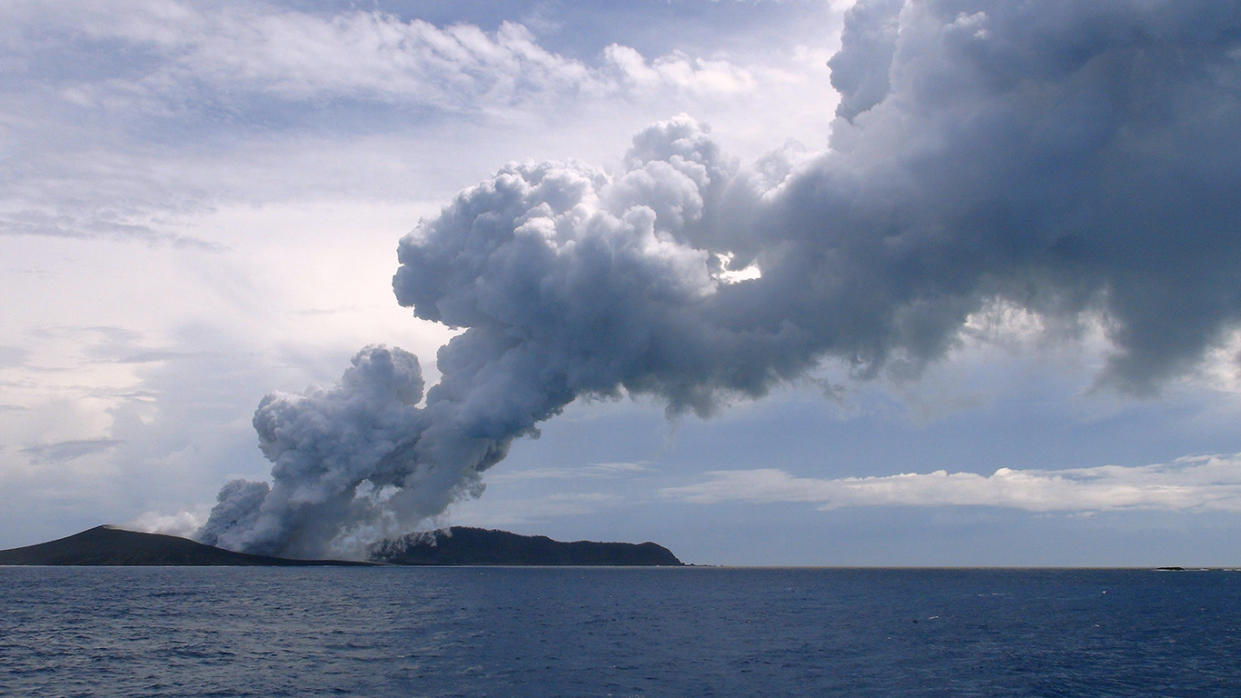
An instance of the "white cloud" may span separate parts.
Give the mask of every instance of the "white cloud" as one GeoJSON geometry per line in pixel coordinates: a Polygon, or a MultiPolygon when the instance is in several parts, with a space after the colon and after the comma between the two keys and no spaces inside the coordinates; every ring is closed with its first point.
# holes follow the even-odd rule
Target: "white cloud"
{"type": "Polygon", "coordinates": [[[649,60],[633,48],[614,44],[604,50],[601,62],[595,65],[546,49],[524,25],[505,20],[491,33],[471,24],[436,25],[419,19],[405,19],[381,12],[357,10],[330,15],[268,7],[236,5],[217,9],[187,2],[141,2],[88,4],[68,10],[47,11],[21,2],[7,13],[26,40],[17,43],[25,49],[59,35],[80,36],[97,42],[119,42],[148,61],[136,61],[102,80],[85,67],[57,81],[58,94],[67,102],[115,107],[131,104],[177,112],[207,89],[210,100],[227,99],[230,94],[252,92],[293,100],[345,97],[394,103],[430,105],[445,110],[474,112],[542,100],[550,93],[562,93],[575,98],[597,96],[630,88],[683,90],[696,95],[735,94],[757,88],[755,72],[720,57],[703,58],[675,52],[649,60]]]}
{"type": "Polygon", "coordinates": [[[0,64],[11,68],[0,85],[0,151],[6,155],[0,174],[12,182],[0,198],[0,235],[96,238],[211,247],[217,242],[175,230],[167,215],[195,216],[221,203],[344,198],[402,200],[411,195],[441,201],[510,158],[610,156],[623,147],[628,133],[657,118],[690,108],[744,141],[743,153],[757,154],[771,148],[773,126],[784,137],[825,139],[820,106],[831,97],[822,47],[812,52],[800,45],[704,55],[692,45],[657,57],[615,44],[587,59],[572,57],[545,46],[520,24],[501,21],[493,32],[468,24],[437,25],[375,12],[314,13],[243,3],[220,6],[172,1],[124,0],[106,3],[49,4],[17,1],[0,7],[5,40],[0,42],[0,64]],[[757,126],[753,103],[782,105],[757,126]]]}
{"type": "Polygon", "coordinates": [[[206,512],[202,510],[188,511],[183,511],[173,514],[167,514],[152,510],[146,512],[123,524],[122,528],[141,531],[186,537],[190,537],[199,529],[206,519],[206,512]]]}
{"type": "MultiPolygon", "coordinates": [[[[728,61],[697,58],[678,52],[659,57],[649,63],[636,49],[613,43],[604,49],[603,58],[618,72],[621,84],[640,90],[648,90],[671,87],[701,94],[735,94],[753,91],[759,82],[752,70],[735,65],[728,61]]],[[[764,71],[764,78],[784,77],[772,71],[764,71]]]]}
{"type": "Polygon", "coordinates": [[[821,510],[866,506],[982,506],[1020,509],[1037,512],[1079,512],[1136,510],[1205,511],[1241,511],[1241,454],[1183,457],[1170,463],[1131,467],[1114,465],[1060,470],[1000,468],[990,475],[965,472],[900,473],[894,475],[827,479],[798,477],[779,469],[730,470],[710,471],[703,482],[659,490],[665,498],[706,504],[730,501],[759,503],[802,502],[817,504],[821,510]]]}

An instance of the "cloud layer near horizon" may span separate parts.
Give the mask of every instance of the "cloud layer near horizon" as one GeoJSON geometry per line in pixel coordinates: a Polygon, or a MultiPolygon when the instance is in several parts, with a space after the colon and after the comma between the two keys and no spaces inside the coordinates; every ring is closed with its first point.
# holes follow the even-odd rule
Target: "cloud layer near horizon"
{"type": "Polygon", "coordinates": [[[754,503],[811,503],[821,510],[868,506],[965,506],[1011,508],[1035,512],[1073,512],[1084,513],[1131,510],[1204,511],[1241,512],[1241,454],[1185,457],[1171,463],[1129,467],[1114,465],[1056,470],[1000,468],[990,475],[940,470],[927,473],[905,473],[883,476],[832,478],[797,477],[779,469],[709,471],[704,482],[660,489],[661,497],[704,504],[734,501],[754,503]]]}

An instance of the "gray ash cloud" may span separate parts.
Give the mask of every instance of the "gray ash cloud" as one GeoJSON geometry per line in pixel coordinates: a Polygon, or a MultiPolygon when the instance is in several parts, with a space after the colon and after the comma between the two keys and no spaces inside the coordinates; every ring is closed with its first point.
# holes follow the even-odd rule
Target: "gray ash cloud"
{"type": "Polygon", "coordinates": [[[619,174],[576,163],[515,163],[468,190],[401,241],[393,291],[418,317],[465,329],[437,354],[442,378],[418,408],[422,384],[415,358],[396,349],[365,348],[336,388],[265,399],[254,419],[265,455],[273,461],[273,485],[227,485],[202,539],[255,552],[317,555],[350,541],[402,532],[481,490],[480,474],[501,460],[511,443],[582,395],[653,394],[672,410],[709,415],[731,399],[759,397],[828,359],[843,361],[864,378],[898,362],[908,374],[946,354],[968,315],[1001,300],[1070,326],[1085,315],[1103,316],[1114,351],[1098,381],[1123,391],[1144,395],[1197,364],[1241,320],[1241,141],[1241,3],[1152,1],[1011,3],[1000,0],[862,1],[848,13],[842,50],[831,62],[833,84],[843,93],[829,150],[809,158],[774,154],[755,167],[741,167],[721,152],[704,126],[683,115],[638,133],[619,174]],[[727,272],[754,265],[762,276],[738,281],[727,272]]]}

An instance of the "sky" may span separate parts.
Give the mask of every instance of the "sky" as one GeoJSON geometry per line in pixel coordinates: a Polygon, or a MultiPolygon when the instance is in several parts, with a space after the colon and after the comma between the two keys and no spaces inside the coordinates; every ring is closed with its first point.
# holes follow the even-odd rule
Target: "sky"
{"type": "Polygon", "coordinates": [[[1232,134],[1241,115],[1241,5],[1231,2],[1006,3],[977,0],[766,2],[116,2],[53,4],[16,0],[0,11],[0,548],[31,544],[107,522],[273,552],[340,552],[359,540],[417,525],[477,525],[565,539],[660,541],[689,563],[758,565],[1237,565],[1241,527],[1241,296],[1234,271],[1241,260],[1240,151],[1232,134]]]}

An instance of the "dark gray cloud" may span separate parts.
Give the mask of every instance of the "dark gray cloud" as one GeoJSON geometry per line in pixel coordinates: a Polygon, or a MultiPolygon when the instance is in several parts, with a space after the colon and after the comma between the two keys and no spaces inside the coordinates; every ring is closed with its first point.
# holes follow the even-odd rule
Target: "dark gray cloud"
{"type": "MultiPolygon", "coordinates": [[[[833,141],[836,157],[786,187],[788,221],[778,229],[810,232],[793,246],[812,255],[823,249],[823,229],[840,239],[826,246],[867,276],[885,322],[870,333],[876,360],[897,349],[933,348],[982,297],[999,296],[1047,314],[1065,315],[1091,308],[1105,312],[1117,351],[1102,379],[1129,390],[1150,393],[1160,381],[1192,365],[1238,319],[1239,289],[1229,278],[1238,258],[1237,149],[1230,134],[1239,117],[1238,4],[1230,2],[1043,4],[932,2],[908,4],[896,17],[901,30],[887,73],[892,81],[885,96],[868,109],[852,115],[848,91],[833,141]],[[896,313],[919,306],[920,327],[902,328],[896,313]],[[817,228],[808,222],[817,217],[837,221],[817,228]]],[[[846,46],[845,50],[881,58],[889,53],[883,39],[846,46]]],[[[855,15],[885,6],[860,4],[855,15]]]]}
{"type": "Polygon", "coordinates": [[[905,0],[873,0],[869,2],[860,2],[851,9],[841,35],[842,48],[829,62],[833,86],[842,94],[836,115],[849,119],[873,107],[887,96],[891,85],[889,75],[898,37],[900,11],[905,0]]]}
{"type": "MultiPolygon", "coordinates": [[[[478,474],[502,459],[510,443],[581,395],[654,394],[672,410],[709,414],[732,398],[759,396],[828,359],[843,361],[865,378],[888,368],[910,377],[952,347],[968,315],[1000,300],[1070,327],[1087,314],[1103,317],[1115,349],[1099,381],[1128,392],[1147,393],[1193,365],[1241,319],[1241,201],[1241,149],[1234,136],[1241,112],[1241,2],[1011,2],[996,0],[862,1],[848,15],[842,50],[830,63],[842,98],[829,151],[811,158],[774,154],[755,169],[739,168],[691,117],[679,117],[638,134],[619,174],[572,163],[513,164],[466,192],[401,242],[394,291],[418,317],[465,329],[437,355],[443,381],[429,390],[423,410],[396,399],[354,402],[373,388],[351,383],[301,399],[269,397],[255,418],[276,483],[261,505],[262,520],[236,539],[253,550],[306,552],[359,528],[438,515],[453,498],[479,492],[478,474]],[[307,423],[316,431],[293,463],[275,444],[307,423]],[[336,434],[361,418],[386,425],[375,442],[336,434]],[[754,264],[762,276],[737,282],[727,272],[754,264]],[[305,502],[314,502],[313,531],[305,527],[305,502]]],[[[379,354],[368,348],[354,362],[365,364],[379,354]]]]}

